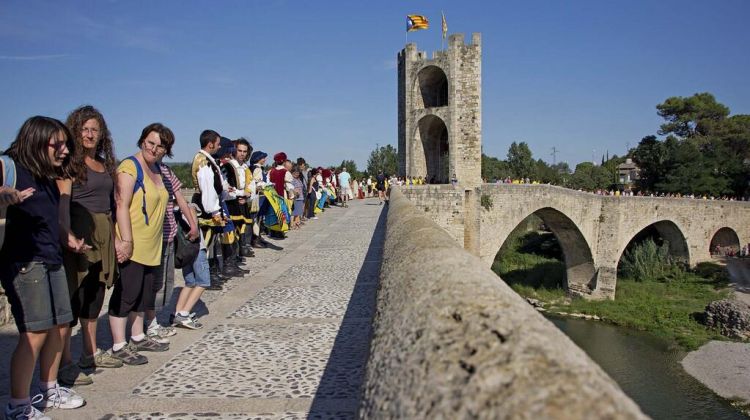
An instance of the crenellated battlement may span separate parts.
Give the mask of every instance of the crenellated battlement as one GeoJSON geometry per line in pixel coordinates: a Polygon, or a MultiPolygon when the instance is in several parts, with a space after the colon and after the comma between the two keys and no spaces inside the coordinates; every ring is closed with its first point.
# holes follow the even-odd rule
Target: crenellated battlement
{"type": "Polygon", "coordinates": [[[432,183],[446,184],[455,177],[463,186],[478,185],[481,171],[481,35],[477,33],[472,34],[471,43],[466,44],[464,34],[450,34],[446,49],[434,51],[429,59],[426,51],[420,51],[415,43],[409,43],[398,54],[399,175],[414,177],[423,177],[432,183]]]}

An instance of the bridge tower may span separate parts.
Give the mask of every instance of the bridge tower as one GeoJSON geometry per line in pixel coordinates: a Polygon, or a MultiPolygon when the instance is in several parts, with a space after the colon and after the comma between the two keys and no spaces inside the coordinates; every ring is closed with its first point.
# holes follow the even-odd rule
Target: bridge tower
{"type": "Polygon", "coordinates": [[[425,51],[417,51],[416,43],[409,43],[398,55],[398,135],[399,175],[404,176],[423,177],[436,183],[446,184],[455,175],[461,185],[469,188],[481,184],[481,34],[473,33],[471,44],[464,44],[464,34],[452,34],[449,38],[448,49],[435,52],[429,60],[425,51]]]}

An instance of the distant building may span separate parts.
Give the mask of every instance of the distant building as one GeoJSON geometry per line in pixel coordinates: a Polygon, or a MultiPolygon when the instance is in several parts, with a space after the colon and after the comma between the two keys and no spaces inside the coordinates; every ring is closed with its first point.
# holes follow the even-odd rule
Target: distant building
{"type": "Polygon", "coordinates": [[[637,165],[633,162],[631,158],[627,158],[625,162],[617,166],[618,178],[618,184],[622,185],[624,189],[628,190],[633,188],[634,183],[639,179],[639,169],[637,165]]]}

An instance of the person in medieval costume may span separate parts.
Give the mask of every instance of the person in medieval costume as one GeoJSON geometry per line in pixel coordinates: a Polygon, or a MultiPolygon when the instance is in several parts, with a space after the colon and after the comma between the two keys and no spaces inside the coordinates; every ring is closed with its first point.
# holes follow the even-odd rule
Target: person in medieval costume
{"type": "Polygon", "coordinates": [[[240,207],[239,214],[236,218],[235,226],[237,231],[239,254],[244,257],[253,257],[254,253],[250,244],[250,232],[252,221],[250,214],[250,201],[255,192],[255,188],[252,178],[252,174],[248,167],[247,162],[253,150],[253,148],[245,138],[240,138],[234,141],[235,149],[234,157],[230,162],[235,172],[234,180],[236,180],[235,193],[238,198],[240,207]]]}
{"type": "Polygon", "coordinates": [[[251,246],[255,248],[264,248],[269,244],[261,238],[263,216],[267,210],[268,203],[263,192],[267,185],[265,173],[263,169],[268,155],[258,149],[251,154],[249,162],[249,168],[251,172],[251,186],[255,186],[255,190],[251,197],[250,210],[250,215],[253,221],[252,226],[252,231],[251,246]]]}
{"type": "Polygon", "coordinates": [[[269,172],[268,177],[274,192],[278,195],[278,199],[269,193],[268,189],[263,191],[271,207],[266,213],[265,218],[265,223],[269,230],[269,234],[280,239],[284,237],[284,233],[288,230],[291,219],[288,202],[294,192],[293,177],[288,168],[291,164],[288,160],[285,152],[280,152],[274,155],[274,167],[269,172]]]}

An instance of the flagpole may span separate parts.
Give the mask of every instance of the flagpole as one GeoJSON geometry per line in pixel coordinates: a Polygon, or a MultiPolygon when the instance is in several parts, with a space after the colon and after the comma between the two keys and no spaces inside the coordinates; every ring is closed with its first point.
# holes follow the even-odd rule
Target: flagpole
{"type": "Polygon", "coordinates": [[[444,11],[441,10],[441,49],[445,50],[444,49],[444,42],[447,35],[447,22],[445,18],[444,11]]]}

